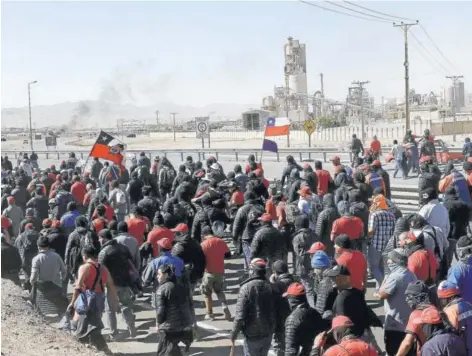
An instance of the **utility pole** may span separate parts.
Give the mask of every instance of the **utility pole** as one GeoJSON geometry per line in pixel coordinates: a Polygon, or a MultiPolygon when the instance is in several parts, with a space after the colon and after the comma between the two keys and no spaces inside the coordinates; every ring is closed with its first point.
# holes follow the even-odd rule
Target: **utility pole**
{"type": "Polygon", "coordinates": [[[453,99],[452,103],[453,117],[453,141],[456,142],[456,94],[457,82],[464,77],[461,75],[459,76],[446,76],[447,79],[451,79],[453,83],[453,99]]]}
{"type": "Polygon", "coordinates": [[[170,115],[172,115],[173,119],[173,139],[175,143],[176,141],[176,125],[175,116],[179,113],[173,112],[171,112],[170,115]]]}
{"type": "Polygon", "coordinates": [[[160,131],[158,130],[159,124],[159,112],[160,114],[159,110],[157,110],[155,111],[156,117],[156,131],[160,131]]]}
{"type": "Polygon", "coordinates": [[[399,27],[403,29],[404,33],[404,48],[405,46],[404,52],[405,58],[404,62],[405,72],[405,130],[407,131],[410,129],[410,125],[409,98],[409,71],[408,48],[408,31],[411,27],[419,24],[419,21],[416,21],[416,23],[406,23],[402,22],[399,24],[393,24],[394,27],[399,27]]]}
{"type": "Polygon", "coordinates": [[[321,108],[321,116],[323,117],[325,116],[324,107],[324,77],[323,73],[320,73],[321,89],[321,98],[320,102],[321,108]]]}
{"type": "Polygon", "coordinates": [[[361,125],[361,140],[364,145],[365,133],[365,123],[363,105],[363,90],[364,90],[363,86],[370,83],[370,81],[355,81],[351,83],[358,86],[357,87],[357,88],[359,92],[359,103],[360,107],[361,125]]]}
{"type": "Polygon", "coordinates": [[[31,105],[31,91],[30,89],[31,85],[37,83],[37,81],[33,81],[28,83],[28,92],[29,110],[29,131],[30,147],[32,152],[34,148],[33,145],[33,131],[32,124],[31,105]]]}

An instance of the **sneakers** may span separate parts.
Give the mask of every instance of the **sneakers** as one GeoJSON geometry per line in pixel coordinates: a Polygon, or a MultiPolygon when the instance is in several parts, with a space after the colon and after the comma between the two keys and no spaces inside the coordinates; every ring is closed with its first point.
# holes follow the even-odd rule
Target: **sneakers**
{"type": "Polygon", "coordinates": [[[205,316],[205,320],[207,320],[214,321],[215,319],[213,314],[211,313],[207,313],[205,316]]]}
{"type": "Polygon", "coordinates": [[[224,308],[223,310],[225,317],[225,319],[228,321],[232,321],[232,317],[231,312],[230,312],[228,307],[224,308]]]}

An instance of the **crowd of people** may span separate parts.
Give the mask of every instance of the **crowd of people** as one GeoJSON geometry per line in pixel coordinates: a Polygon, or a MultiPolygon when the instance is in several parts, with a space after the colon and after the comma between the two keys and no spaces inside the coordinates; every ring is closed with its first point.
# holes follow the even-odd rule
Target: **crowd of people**
{"type": "MultiPolygon", "coordinates": [[[[198,335],[193,297],[200,292],[204,297],[207,320],[215,320],[213,293],[220,302],[224,318],[233,322],[230,337],[233,348],[239,335],[243,336],[244,356],[266,356],[272,347],[277,356],[465,355],[472,356],[472,240],[471,221],[472,161],[463,163],[464,174],[448,164],[441,173],[433,154],[419,152],[419,207],[417,213],[403,213],[391,199],[390,176],[379,160],[380,144],[366,157],[361,158],[362,143],[356,143],[352,165],[342,163],[339,157],[332,157],[333,175],[318,161],[300,165],[289,155],[280,180],[270,182],[264,175],[263,165],[250,155],[245,165],[236,164],[228,173],[214,157],[195,163],[190,155],[176,170],[166,157],[155,157],[153,161],[142,152],[129,166],[94,159],[91,167],[78,167],[74,153],[59,166],[40,167],[37,155],[24,154],[15,165],[6,157],[2,157],[2,278],[9,278],[29,292],[31,303],[39,313],[62,315],[62,327],[80,339],[111,355],[107,342],[137,335],[133,306],[137,298],[150,291],[159,339],[156,355],[181,355],[180,343],[187,352],[198,335]],[[225,295],[225,260],[239,256],[245,261],[233,316],[225,295]],[[373,298],[384,303],[384,321],[375,314],[365,300],[370,278],[374,280],[373,298]],[[380,348],[372,331],[373,326],[383,328],[385,349],[380,348]],[[128,331],[120,334],[117,325],[117,312],[122,315],[128,331]],[[104,314],[110,333],[107,339],[102,335],[104,314]],[[73,285],[72,297],[66,292],[73,285]]],[[[393,149],[398,158],[404,146],[397,145],[393,149]]],[[[414,145],[410,136],[404,143],[414,145]]]]}

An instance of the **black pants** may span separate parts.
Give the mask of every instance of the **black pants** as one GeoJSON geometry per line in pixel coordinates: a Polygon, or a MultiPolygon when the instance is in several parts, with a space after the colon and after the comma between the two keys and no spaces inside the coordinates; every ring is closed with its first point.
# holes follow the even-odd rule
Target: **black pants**
{"type": "MultiPolygon", "coordinates": [[[[406,335],[406,333],[405,332],[389,330],[385,330],[384,335],[385,349],[387,353],[388,356],[396,355],[401,344],[406,335]]],[[[412,356],[416,354],[416,352],[414,352],[414,348],[412,348],[407,354],[407,356],[412,356]]]]}
{"type": "Polygon", "coordinates": [[[179,346],[179,342],[182,342],[189,347],[193,340],[193,334],[191,330],[188,331],[175,332],[171,332],[163,331],[159,332],[159,341],[157,351],[157,356],[181,356],[182,354],[181,350],[179,346]]]}

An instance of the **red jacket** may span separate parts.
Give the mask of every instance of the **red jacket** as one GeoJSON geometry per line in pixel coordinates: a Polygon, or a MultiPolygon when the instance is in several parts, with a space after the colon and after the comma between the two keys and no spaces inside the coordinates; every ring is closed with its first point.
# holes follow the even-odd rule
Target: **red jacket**
{"type": "Polygon", "coordinates": [[[78,205],[83,205],[84,199],[86,192],[86,185],[83,181],[79,181],[72,184],[71,189],[71,193],[74,197],[78,205]]]}

